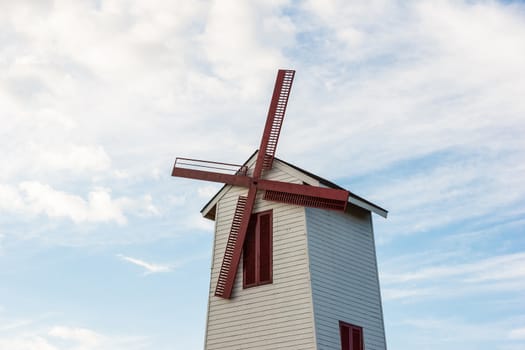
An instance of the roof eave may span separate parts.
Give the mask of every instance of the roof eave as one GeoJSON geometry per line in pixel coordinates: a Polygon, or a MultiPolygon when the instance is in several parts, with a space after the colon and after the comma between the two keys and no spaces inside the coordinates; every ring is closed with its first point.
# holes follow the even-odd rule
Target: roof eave
{"type": "Polygon", "coordinates": [[[365,200],[363,200],[356,196],[352,196],[352,194],[348,197],[348,202],[362,208],[374,213],[384,218],[387,218],[388,212],[388,211],[376,205],[365,200]]]}
{"type": "MultiPolygon", "coordinates": [[[[374,213],[384,218],[387,218],[388,211],[365,199],[351,192],[347,201],[352,204],[374,213]]],[[[222,193],[224,193],[229,185],[224,185],[207,203],[201,210],[201,215],[205,218],[212,220],[215,220],[215,213],[216,205],[222,193]]],[[[294,165],[280,159],[276,157],[275,159],[287,166],[295,170],[300,172],[327,187],[340,189],[344,189],[336,184],[323,178],[294,165]]],[[[255,157],[258,151],[256,150],[243,165],[248,165],[255,157]]]]}

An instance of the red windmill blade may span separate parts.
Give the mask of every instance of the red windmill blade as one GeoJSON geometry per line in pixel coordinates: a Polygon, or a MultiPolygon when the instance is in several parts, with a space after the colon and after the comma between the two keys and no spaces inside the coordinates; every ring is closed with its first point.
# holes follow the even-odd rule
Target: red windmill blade
{"type": "Polygon", "coordinates": [[[272,166],[279,137],[295,72],[291,70],[279,70],[276,81],[261,142],[254,167],[253,176],[247,176],[247,167],[226,163],[195,160],[184,158],[177,158],[172,172],[172,176],[182,177],[223,183],[235,186],[248,187],[248,193],[246,197],[242,196],[238,199],[216,287],[215,295],[219,297],[230,298],[253,208],[258,190],[265,190],[264,199],[279,202],[296,205],[344,211],[348,202],[349,192],[345,190],[326,188],[261,179],[264,170],[270,170],[272,166]]]}
{"type": "Polygon", "coordinates": [[[286,109],[289,96],[295,73],[295,70],[279,70],[277,76],[265,126],[256,162],[253,178],[259,179],[263,169],[268,170],[272,168],[275,153],[280,132],[286,109]]]}

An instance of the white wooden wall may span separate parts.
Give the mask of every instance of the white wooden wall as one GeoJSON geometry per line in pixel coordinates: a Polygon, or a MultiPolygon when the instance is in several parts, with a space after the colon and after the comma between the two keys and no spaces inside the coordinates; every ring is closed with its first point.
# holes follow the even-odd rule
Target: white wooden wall
{"type": "Polygon", "coordinates": [[[340,320],[363,327],[365,350],[386,350],[384,326],[377,270],[375,247],[370,212],[356,207],[346,214],[333,211],[306,208],[306,215],[311,281],[317,344],[319,350],[341,350],[338,320],[340,320]]]}
{"type": "MultiPolygon", "coordinates": [[[[243,350],[252,349],[264,350],[277,349],[301,350],[316,349],[316,344],[313,317],[313,310],[309,276],[305,221],[305,212],[303,207],[286,205],[262,200],[259,193],[254,212],[273,209],[273,283],[242,290],[242,257],[239,267],[231,299],[227,300],[213,296],[237,199],[240,194],[246,194],[247,190],[232,186],[218,203],[216,217],[216,232],[212,263],[205,349],[243,350]]],[[[281,170],[279,164],[275,164],[273,170],[265,174],[265,178],[300,183],[297,179],[291,177],[281,170]]]]}

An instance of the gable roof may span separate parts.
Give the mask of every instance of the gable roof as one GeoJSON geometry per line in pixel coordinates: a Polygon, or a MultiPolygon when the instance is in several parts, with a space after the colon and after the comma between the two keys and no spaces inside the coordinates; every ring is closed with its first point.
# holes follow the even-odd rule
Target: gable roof
{"type": "MultiPolygon", "coordinates": [[[[301,178],[305,184],[316,185],[323,187],[345,190],[349,192],[348,202],[361,208],[379,215],[385,218],[387,217],[388,211],[373,203],[332,182],[285,161],[284,161],[276,157],[274,159],[290,169],[296,173],[296,175],[302,175],[301,178]]],[[[217,203],[226,192],[229,185],[225,184],[210,200],[201,210],[201,214],[206,218],[213,220],[215,219],[215,209],[217,203]]],[[[258,150],[256,150],[243,165],[247,166],[254,161],[258,150]]]]}

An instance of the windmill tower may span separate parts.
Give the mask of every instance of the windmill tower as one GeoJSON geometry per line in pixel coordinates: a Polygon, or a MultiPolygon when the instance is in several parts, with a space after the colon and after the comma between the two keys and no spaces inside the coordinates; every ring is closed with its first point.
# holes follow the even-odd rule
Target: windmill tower
{"type": "Polygon", "coordinates": [[[243,165],[177,158],[172,172],[173,176],[225,183],[223,187],[206,205],[201,212],[204,217],[215,221],[215,236],[212,262],[205,349],[243,350],[252,349],[385,350],[386,346],[371,213],[386,217],[386,210],[322,178],[275,157],[275,152],[295,72],[291,70],[279,70],[260,147],[243,165]]]}

